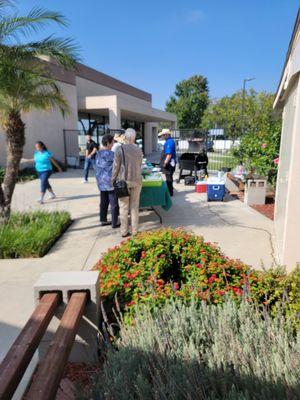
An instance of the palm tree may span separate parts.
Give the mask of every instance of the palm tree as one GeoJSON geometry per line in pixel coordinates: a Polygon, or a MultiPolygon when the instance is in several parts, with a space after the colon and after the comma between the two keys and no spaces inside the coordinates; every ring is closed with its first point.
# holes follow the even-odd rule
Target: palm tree
{"type": "Polygon", "coordinates": [[[50,36],[38,41],[25,41],[26,37],[30,34],[35,33],[47,23],[55,23],[63,26],[67,25],[62,14],[45,10],[41,8],[34,8],[26,16],[10,15],[6,14],[7,7],[12,5],[11,0],[0,0],[0,123],[6,137],[6,145],[7,161],[5,175],[2,184],[0,181],[0,223],[7,221],[10,215],[12,198],[18,174],[20,162],[23,154],[23,149],[25,142],[25,125],[22,119],[22,114],[34,109],[47,110],[58,107],[63,114],[69,110],[65,97],[47,68],[47,62],[43,61],[45,57],[66,69],[75,69],[77,58],[77,49],[71,39],[61,39],[50,36]],[[20,40],[20,36],[24,36],[23,40],[20,40]]]}

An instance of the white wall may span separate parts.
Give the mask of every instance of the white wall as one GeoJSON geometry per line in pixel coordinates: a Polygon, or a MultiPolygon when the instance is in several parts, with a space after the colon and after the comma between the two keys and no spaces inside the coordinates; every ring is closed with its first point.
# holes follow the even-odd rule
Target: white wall
{"type": "Polygon", "coordinates": [[[295,112],[294,99],[297,89],[296,84],[292,89],[286,103],[283,114],[283,121],[281,138],[280,159],[280,163],[278,169],[277,188],[276,192],[275,211],[275,222],[277,239],[279,254],[283,254],[284,234],[284,230],[286,214],[287,198],[291,157],[292,147],[293,132],[295,117],[295,112]]]}
{"type": "Polygon", "coordinates": [[[158,124],[156,123],[152,123],[148,122],[150,123],[145,123],[144,146],[145,155],[149,155],[150,154],[155,150],[152,149],[154,149],[157,142],[157,130],[158,124]]]}
{"type": "Polygon", "coordinates": [[[117,90],[106,87],[94,82],[77,76],[76,81],[78,97],[78,102],[79,108],[85,109],[85,98],[90,96],[112,96],[117,95],[119,98],[124,100],[124,102],[128,101],[131,105],[135,105],[137,108],[141,105],[148,107],[151,106],[151,103],[146,101],[127,94],[117,90]]]}
{"type": "Polygon", "coordinates": [[[289,269],[293,269],[300,260],[299,234],[300,224],[300,211],[299,207],[300,191],[300,92],[299,77],[292,88],[290,88],[284,105],[279,168],[278,174],[276,195],[275,212],[275,224],[278,247],[279,260],[282,265],[286,265],[289,269]]]}
{"type": "Polygon", "coordinates": [[[176,126],[176,115],[158,109],[152,108],[151,102],[135,97],[114,89],[109,88],[80,77],[76,77],[78,96],[78,104],[80,110],[91,110],[110,109],[112,112],[110,116],[113,123],[111,127],[113,129],[117,129],[121,127],[116,125],[120,122],[121,118],[126,117],[126,113],[130,112],[130,118],[134,119],[136,114],[137,120],[144,121],[163,121],[172,122],[173,126],[176,126]],[[122,112],[123,109],[124,115],[122,112]]]}
{"type": "MultiPolygon", "coordinates": [[[[64,93],[66,99],[70,107],[70,111],[64,119],[59,109],[54,109],[48,112],[43,112],[35,110],[22,116],[25,126],[26,142],[23,155],[24,158],[32,158],[33,154],[34,143],[39,140],[43,141],[45,143],[49,150],[53,152],[54,157],[63,162],[64,162],[64,150],[63,129],[77,129],[77,122],[78,118],[77,105],[76,87],[72,85],[60,82],[57,83],[64,93]]],[[[4,166],[6,161],[5,152],[5,144],[4,135],[0,135],[0,165],[4,166]]]]}

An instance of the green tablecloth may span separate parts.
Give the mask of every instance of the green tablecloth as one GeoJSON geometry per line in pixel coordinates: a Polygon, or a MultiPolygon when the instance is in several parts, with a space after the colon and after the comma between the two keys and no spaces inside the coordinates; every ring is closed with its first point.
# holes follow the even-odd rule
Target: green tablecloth
{"type": "Polygon", "coordinates": [[[158,187],[142,187],[140,198],[140,207],[142,208],[160,206],[165,210],[168,211],[172,206],[172,201],[169,192],[168,188],[165,182],[163,182],[162,186],[158,187]]]}

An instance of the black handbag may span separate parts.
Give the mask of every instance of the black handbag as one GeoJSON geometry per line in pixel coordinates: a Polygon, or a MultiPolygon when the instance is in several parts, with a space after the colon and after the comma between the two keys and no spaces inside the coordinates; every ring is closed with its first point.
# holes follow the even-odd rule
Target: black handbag
{"type": "MultiPolygon", "coordinates": [[[[119,198],[128,197],[129,195],[128,187],[126,181],[124,180],[119,180],[121,181],[117,181],[114,183],[114,187],[117,198],[119,198]]],[[[121,146],[122,154],[122,163],[126,172],[125,161],[125,156],[123,148],[123,146],[121,146]]]]}

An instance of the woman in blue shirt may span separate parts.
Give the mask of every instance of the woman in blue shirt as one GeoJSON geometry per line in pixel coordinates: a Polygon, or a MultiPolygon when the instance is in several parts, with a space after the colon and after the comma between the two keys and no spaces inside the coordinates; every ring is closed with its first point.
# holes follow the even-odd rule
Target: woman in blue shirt
{"type": "Polygon", "coordinates": [[[54,199],[56,197],[51,186],[49,182],[49,178],[53,171],[52,163],[60,172],[62,172],[61,168],[52,156],[52,153],[48,151],[48,150],[44,143],[40,141],[35,143],[35,148],[34,157],[35,167],[41,182],[41,195],[38,201],[40,204],[44,204],[44,197],[47,190],[50,192],[50,199],[54,199]]]}
{"type": "Polygon", "coordinates": [[[112,151],[113,143],[113,137],[108,134],[103,136],[102,141],[103,147],[96,153],[95,171],[97,183],[100,193],[100,221],[102,226],[104,226],[112,224],[112,228],[116,228],[120,226],[118,223],[118,217],[119,211],[118,202],[112,182],[112,172],[114,157],[114,152],[112,151]],[[111,208],[112,222],[108,222],[107,219],[108,208],[109,204],[111,208]]]}

